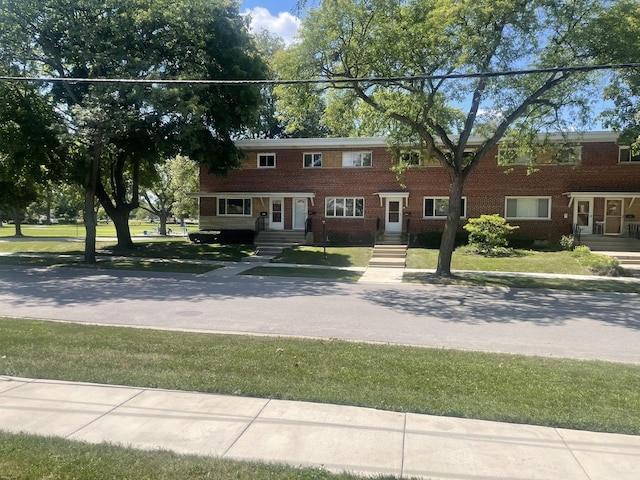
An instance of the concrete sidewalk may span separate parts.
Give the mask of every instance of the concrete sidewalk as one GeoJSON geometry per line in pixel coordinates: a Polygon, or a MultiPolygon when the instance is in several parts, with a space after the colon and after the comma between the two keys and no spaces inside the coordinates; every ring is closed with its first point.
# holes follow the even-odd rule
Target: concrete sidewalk
{"type": "Polygon", "coordinates": [[[55,436],[89,442],[109,442],[144,449],[168,449],[179,453],[319,467],[332,471],[369,475],[381,474],[438,479],[530,480],[537,479],[590,480],[636,480],[640,474],[640,436],[630,436],[383,411],[366,408],[127,387],[5,377],[0,377],[0,430],[55,436]]]}

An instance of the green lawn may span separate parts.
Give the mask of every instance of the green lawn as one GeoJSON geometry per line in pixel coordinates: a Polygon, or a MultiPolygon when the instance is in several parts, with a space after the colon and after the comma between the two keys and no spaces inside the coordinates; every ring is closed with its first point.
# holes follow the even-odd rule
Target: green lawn
{"type": "Polygon", "coordinates": [[[600,362],[577,361],[509,355],[356,343],[159,331],[0,318],[0,374],[18,376],[150,387],[363,406],[381,409],[610,432],[640,434],[640,366],[600,362]]]}
{"type": "MultiPolygon", "coordinates": [[[[452,270],[493,271],[514,272],[588,275],[592,274],[588,267],[581,264],[578,258],[568,251],[548,251],[516,250],[514,256],[506,257],[486,257],[478,255],[471,255],[454,252],[452,260],[452,270]]],[[[407,267],[415,269],[433,269],[437,267],[438,249],[426,249],[412,248],[407,251],[407,267]]]]}
{"type": "MultiPolygon", "coordinates": [[[[0,479],[21,479],[25,480],[58,479],[90,480],[101,479],[170,480],[234,479],[239,480],[354,480],[362,477],[344,474],[332,474],[317,468],[298,468],[249,462],[240,462],[216,458],[174,454],[166,451],[143,451],[107,444],[96,445],[71,441],[60,438],[13,434],[0,432],[0,479]]],[[[397,478],[389,476],[372,477],[379,480],[397,478]]]]}
{"type": "Polygon", "coordinates": [[[326,258],[324,247],[304,246],[286,249],[273,261],[279,263],[318,265],[322,265],[340,267],[366,267],[372,254],[373,249],[370,247],[326,247],[326,258]]]}
{"type": "MultiPolygon", "coordinates": [[[[84,238],[86,234],[85,228],[83,224],[64,224],[42,225],[23,224],[21,227],[22,234],[27,237],[69,237],[84,238]]],[[[139,236],[147,234],[149,235],[156,234],[160,224],[133,220],[129,222],[131,234],[139,236]]],[[[113,223],[109,222],[108,224],[99,224],[97,227],[97,235],[104,237],[114,237],[116,233],[113,223]]],[[[15,226],[11,224],[4,224],[0,229],[0,237],[8,237],[15,235],[15,226]]],[[[167,227],[172,229],[174,233],[181,233],[180,226],[175,224],[168,224],[167,227]]],[[[198,231],[198,225],[187,225],[187,231],[198,231]]]]}

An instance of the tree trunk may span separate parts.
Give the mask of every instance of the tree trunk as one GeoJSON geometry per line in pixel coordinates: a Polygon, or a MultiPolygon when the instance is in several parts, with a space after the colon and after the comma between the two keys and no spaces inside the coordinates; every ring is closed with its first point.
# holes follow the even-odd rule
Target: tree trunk
{"type": "Polygon", "coordinates": [[[110,216],[113,221],[116,231],[118,243],[117,245],[118,249],[131,250],[135,248],[132,240],[128,221],[129,219],[129,210],[116,209],[110,216]]]}
{"type": "Polygon", "coordinates": [[[160,226],[159,234],[163,236],[167,236],[167,214],[164,210],[159,216],[160,226]]]}
{"type": "Polygon", "coordinates": [[[442,236],[435,276],[442,277],[452,277],[451,266],[452,257],[455,246],[456,235],[460,221],[464,180],[462,176],[458,174],[452,174],[447,218],[442,236]]]}
{"type": "Polygon", "coordinates": [[[22,237],[24,236],[21,229],[21,224],[19,220],[16,220],[15,223],[15,232],[14,236],[17,237],[22,237]]]}
{"type": "Polygon", "coordinates": [[[97,225],[96,198],[96,189],[100,170],[100,166],[102,151],[102,147],[100,131],[98,131],[97,139],[95,142],[87,162],[87,168],[85,176],[84,189],[84,220],[86,232],[84,256],[84,263],[91,264],[96,264],[96,248],[95,248],[97,232],[96,233],[97,225]]]}
{"type": "Polygon", "coordinates": [[[97,234],[96,230],[97,226],[97,216],[95,208],[95,191],[89,187],[91,186],[85,186],[84,203],[84,207],[83,214],[86,233],[84,255],[84,263],[91,264],[96,264],[96,251],[95,247],[97,234]]]}

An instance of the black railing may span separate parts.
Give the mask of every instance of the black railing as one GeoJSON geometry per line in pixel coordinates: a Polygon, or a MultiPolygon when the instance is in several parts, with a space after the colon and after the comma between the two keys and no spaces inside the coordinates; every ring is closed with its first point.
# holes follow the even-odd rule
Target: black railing
{"type": "Polygon", "coordinates": [[[312,226],[313,228],[312,222],[312,218],[310,217],[308,217],[305,222],[305,238],[308,233],[312,232],[312,226]]]}
{"type": "Polygon", "coordinates": [[[628,227],[628,236],[631,238],[636,238],[640,239],[640,224],[638,223],[631,223],[627,225],[628,227]]]}
{"type": "Polygon", "coordinates": [[[260,232],[265,230],[265,218],[267,217],[261,217],[258,217],[255,222],[255,230],[256,232],[260,232]]]}
{"type": "Polygon", "coordinates": [[[581,236],[581,229],[579,225],[575,224],[573,226],[573,236],[575,244],[580,244],[581,236]]]}

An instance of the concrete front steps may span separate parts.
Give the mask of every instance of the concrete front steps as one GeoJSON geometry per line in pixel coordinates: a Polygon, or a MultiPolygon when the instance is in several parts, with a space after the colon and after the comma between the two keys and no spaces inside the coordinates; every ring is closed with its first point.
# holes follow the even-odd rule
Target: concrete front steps
{"type": "Polygon", "coordinates": [[[254,256],[272,258],[278,255],[286,248],[302,245],[306,243],[304,231],[283,231],[263,231],[259,232],[254,242],[256,246],[256,251],[254,256]]]}
{"type": "Polygon", "coordinates": [[[588,247],[594,252],[600,253],[618,259],[622,268],[640,273],[640,239],[612,236],[599,236],[593,235],[591,236],[583,236],[580,243],[588,247]]]}
{"type": "Polygon", "coordinates": [[[402,239],[400,234],[384,234],[377,242],[374,248],[372,257],[369,262],[368,267],[404,268],[406,264],[407,245],[402,244],[402,239]]]}

